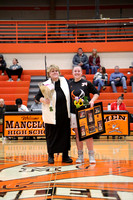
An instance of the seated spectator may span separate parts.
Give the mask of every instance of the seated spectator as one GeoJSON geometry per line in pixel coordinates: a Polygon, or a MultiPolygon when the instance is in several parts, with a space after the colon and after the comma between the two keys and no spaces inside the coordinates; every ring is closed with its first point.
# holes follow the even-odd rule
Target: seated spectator
{"type": "MultiPolygon", "coordinates": [[[[23,103],[21,98],[17,98],[19,99],[16,99],[16,105],[18,105],[18,111],[21,112],[28,112],[29,111],[27,107],[26,106],[21,103],[23,103]]],[[[26,138],[26,136],[24,136],[23,139],[24,141],[26,138]]],[[[18,137],[14,137],[14,139],[18,139],[18,137]]]]}
{"type": "Polygon", "coordinates": [[[89,63],[91,70],[91,74],[93,74],[97,73],[97,71],[100,67],[101,66],[100,63],[100,58],[97,54],[97,50],[95,49],[92,50],[92,55],[89,56],[89,63]]]}
{"type": "Polygon", "coordinates": [[[35,99],[33,104],[31,106],[30,110],[33,111],[42,111],[42,103],[38,101],[35,99]]]}
{"type": "MultiPolygon", "coordinates": [[[[119,96],[116,102],[111,103],[111,110],[126,110],[126,106],[123,102],[124,98],[124,94],[121,94],[120,98],[119,96]]],[[[118,136],[118,140],[119,139],[123,138],[120,136],[118,136]]],[[[113,139],[115,139],[115,136],[112,136],[113,139]]],[[[125,138],[127,137],[125,136],[123,137],[125,138]]]]}
{"type": "Polygon", "coordinates": [[[4,99],[0,99],[0,124],[3,124],[3,115],[6,109],[5,102],[4,104],[4,99]]]}
{"type": "Polygon", "coordinates": [[[111,110],[126,110],[126,107],[124,103],[123,102],[124,98],[124,94],[123,94],[119,97],[118,97],[117,101],[112,103],[111,104],[111,110]]]}
{"type": "Polygon", "coordinates": [[[29,111],[27,107],[26,106],[21,103],[23,103],[21,98],[17,98],[19,99],[16,99],[16,105],[18,105],[18,111],[21,112],[25,112],[29,111]]]}
{"type": "MultiPolygon", "coordinates": [[[[3,125],[3,115],[6,110],[6,106],[4,100],[5,99],[0,99],[0,125],[3,125]]],[[[12,139],[9,137],[3,137],[2,135],[2,139],[12,139]]]]}
{"type": "Polygon", "coordinates": [[[116,86],[118,86],[122,85],[124,90],[124,93],[128,92],[127,91],[126,78],[123,73],[120,73],[119,70],[119,66],[115,66],[115,72],[111,74],[110,78],[110,82],[114,93],[118,93],[117,92],[116,86]]]}
{"type": "Polygon", "coordinates": [[[81,77],[82,79],[87,80],[85,75],[81,75],[83,76],[81,77]]]}
{"type": "Polygon", "coordinates": [[[130,84],[132,87],[132,93],[133,91],[133,76],[131,76],[130,79],[130,84]]]}
{"type": "Polygon", "coordinates": [[[1,76],[2,75],[3,77],[4,73],[5,69],[6,71],[6,63],[2,54],[0,54],[0,69],[2,72],[1,76]]]}
{"type": "MultiPolygon", "coordinates": [[[[33,111],[42,111],[42,103],[40,102],[35,99],[33,104],[31,106],[30,110],[33,111]]],[[[37,141],[37,136],[33,137],[30,137],[30,139],[34,139],[34,137],[37,141]]]]}
{"type": "Polygon", "coordinates": [[[18,75],[18,77],[17,81],[20,81],[21,76],[23,69],[19,64],[18,66],[18,61],[15,57],[13,60],[13,65],[12,65],[8,68],[6,68],[7,76],[8,74],[9,80],[7,81],[13,81],[13,78],[12,80],[11,75],[18,75]]]}
{"type": "Polygon", "coordinates": [[[84,54],[82,48],[79,48],[77,53],[78,54],[74,55],[73,60],[73,65],[76,66],[77,65],[82,67],[82,69],[86,69],[86,74],[89,74],[89,68],[88,59],[87,55],[84,54]]]}
{"type": "Polygon", "coordinates": [[[101,89],[102,87],[104,91],[106,89],[106,85],[105,87],[107,80],[108,82],[108,75],[107,75],[105,67],[100,67],[100,71],[95,74],[94,77],[93,81],[95,86],[98,86],[98,91],[102,90],[101,89]]]}

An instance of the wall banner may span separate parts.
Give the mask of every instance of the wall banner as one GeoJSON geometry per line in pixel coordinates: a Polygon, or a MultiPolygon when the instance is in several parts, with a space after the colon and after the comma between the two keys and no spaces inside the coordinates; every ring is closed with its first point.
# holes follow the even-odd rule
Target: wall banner
{"type": "Polygon", "coordinates": [[[4,114],[4,121],[3,132],[4,136],[10,137],[17,136],[44,136],[45,134],[45,127],[44,123],[42,119],[42,114],[33,112],[35,113],[30,112],[26,113],[10,112],[4,114]]]}
{"type": "Polygon", "coordinates": [[[104,111],[104,115],[105,125],[106,132],[103,134],[101,135],[105,135],[112,136],[114,135],[119,136],[128,136],[130,133],[129,115],[128,111],[104,111]]]}
{"type": "MultiPolygon", "coordinates": [[[[96,103],[93,108],[88,108],[90,107],[77,109],[77,114],[76,112],[79,134],[79,138],[80,140],[84,140],[93,136],[94,135],[100,134],[102,136],[106,135],[107,136],[114,136],[112,135],[121,136],[126,136],[130,135],[129,116],[129,115],[128,111],[103,111],[102,107],[102,103],[96,103]]],[[[42,113],[36,112],[23,112],[25,113],[19,112],[6,112],[3,117],[3,135],[8,137],[19,136],[21,137],[26,136],[45,136],[45,127],[44,123],[42,119],[42,113]]]]}

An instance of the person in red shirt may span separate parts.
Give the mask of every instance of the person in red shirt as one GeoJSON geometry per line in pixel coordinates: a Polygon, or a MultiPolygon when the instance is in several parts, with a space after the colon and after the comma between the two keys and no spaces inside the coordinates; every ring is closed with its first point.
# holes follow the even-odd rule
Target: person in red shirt
{"type": "Polygon", "coordinates": [[[112,103],[111,104],[111,110],[126,110],[126,105],[123,103],[124,95],[123,93],[120,97],[118,97],[117,101],[112,103]]]}

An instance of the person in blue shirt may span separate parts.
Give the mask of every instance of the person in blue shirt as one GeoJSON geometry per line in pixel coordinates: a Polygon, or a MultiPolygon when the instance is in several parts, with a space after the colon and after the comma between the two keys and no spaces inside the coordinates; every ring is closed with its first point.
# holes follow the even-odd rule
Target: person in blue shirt
{"type": "Polygon", "coordinates": [[[115,66],[114,71],[115,69],[114,73],[111,74],[110,78],[110,82],[114,93],[118,93],[117,92],[116,86],[118,86],[122,85],[125,93],[127,92],[126,77],[125,78],[124,74],[119,72],[119,66],[115,66]]]}

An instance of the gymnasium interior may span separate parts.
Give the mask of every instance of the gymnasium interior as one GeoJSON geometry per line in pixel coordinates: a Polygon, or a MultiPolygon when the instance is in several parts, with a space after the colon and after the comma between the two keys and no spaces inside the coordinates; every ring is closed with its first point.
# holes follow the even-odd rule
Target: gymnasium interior
{"type": "MultiPolygon", "coordinates": [[[[17,140],[4,139],[4,135],[5,125],[0,123],[0,200],[42,200],[46,199],[51,200],[73,200],[133,200],[133,85],[130,78],[133,77],[133,1],[115,0],[110,1],[100,0],[37,0],[26,0],[21,1],[13,0],[2,0],[0,3],[0,49],[8,68],[12,63],[12,59],[16,57],[23,68],[23,72],[21,77],[21,81],[16,81],[18,76],[13,76],[13,81],[9,83],[7,74],[0,76],[0,99],[4,99],[6,105],[15,105],[16,98],[21,98],[24,105],[30,108],[34,101],[35,96],[39,90],[38,84],[46,80],[47,73],[46,71],[47,67],[53,64],[59,66],[62,76],[69,80],[73,78],[72,71],[72,63],[73,57],[77,52],[78,48],[82,48],[84,53],[89,57],[93,49],[97,49],[101,65],[105,67],[108,78],[106,90],[101,89],[99,97],[96,103],[102,102],[103,108],[103,112],[108,110],[108,104],[115,102],[120,95],[123,94],[123,86],[117,86],[117,93],[113,93],[109,80],[115,66],[119,66],[120,72],[126,75],[127,91],[124,95],[124,102],[128,116],[128,131],[122,127],[124,134],[120,138],[118,135],[114,137],[105,134],[98,137],[94,137],[94,149],[96,164],[90,164],[86,145],[84,140],[84,163],[78,164],[76,162],[78,155],[75,136],[75,132],[71,129],[71,148],[69,154],[73,160],[72,164],[62,163],[61,154],[56,154],[54,164],[48,164],[47,147],[45,133],[41,135],[32,135],[38,138],[31,141],[30,136],[27,140],[23,140],[22,134],[17,140]]],[[[94,74],[88,74],[83,70],[87,80],[93,83],[94,74]]]]}

